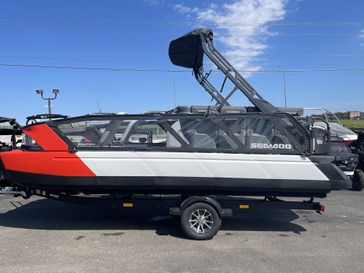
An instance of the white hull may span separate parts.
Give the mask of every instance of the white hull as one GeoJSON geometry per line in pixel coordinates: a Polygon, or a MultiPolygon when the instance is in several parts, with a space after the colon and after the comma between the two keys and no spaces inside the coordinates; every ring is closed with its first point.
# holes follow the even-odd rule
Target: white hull
{"type": "Polygon", "coordinates": [[[309,180],[328,181],[328,177],[312,162],[307,158],[297,155],[271,155],[249,154],[205,153],[167,152],[137,152],[115,151],[81,151],[77,153],[80,158],[97,176],[125,177],[202,177],[260,179],[301,180],[305,181],[309,180]]]}

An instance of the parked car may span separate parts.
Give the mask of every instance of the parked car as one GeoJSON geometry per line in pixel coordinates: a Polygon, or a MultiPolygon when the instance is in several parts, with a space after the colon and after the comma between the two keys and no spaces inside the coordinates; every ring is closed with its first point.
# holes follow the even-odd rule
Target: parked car
{"type": "Polygon", "coordinates": [[[353,146],[351,146],[353,152],[357,154],[358,156],[358,163],[353,176],[353,190],[361,191],[364,187],[364,130],[356,130],[354,131],[358,134],[358,138],[357,140],[353,146]]]}

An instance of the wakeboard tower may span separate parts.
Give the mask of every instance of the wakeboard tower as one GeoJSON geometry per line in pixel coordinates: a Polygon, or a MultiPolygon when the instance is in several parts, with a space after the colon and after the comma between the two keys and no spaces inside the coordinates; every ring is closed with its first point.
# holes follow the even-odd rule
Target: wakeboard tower
{"type": "Polygon", "coordinates": [[[169,56],[173,64],[192,69],[196,79],[217,103],[211,106],[181,106],[167,112],[154,112],[136,115],[126,114],[88,115],[54,120],[47,122],[36,122],[23,127],[14,123],[12,134],[22,132],[25,138],[20,148],[14,143],[3,148],[0,154],[0,171],[5,182],[21,187],[29,195],[39,190],[52,194],[62,193],[66,194],[91,193],[167,194],[171,193],[187,195],[237,195],[270,196],[324,197],[333,189],[347,188],[347,179],[340,169],[331,163],[332,159],[326,152],[325,139],[326,135],[315,132],[315,137],[290,114],[281,112],[261,96],[226,59],[214,46],[212,30],[198,29],[170,43],[169,56]],[[220,91],[209,80],[210,73],[204,73],[203,56],[208,57],[225,76],[220,91]],[[253,107],[231,106],[229,100],[235,92],[241,92],[252,103],[253,107]],[[233,84],[233,88],[225,97],[221,92],[228,80],[233,84]]]}

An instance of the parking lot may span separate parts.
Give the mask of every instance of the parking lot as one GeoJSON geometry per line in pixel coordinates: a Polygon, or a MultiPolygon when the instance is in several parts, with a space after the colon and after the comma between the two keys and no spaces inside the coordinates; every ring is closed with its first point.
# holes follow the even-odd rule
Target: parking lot
{"type": "Polygon", "coordinates": [[[135,214],[98,206],[81,206],[35,197],[28,200],[6,196],[0,196],[0,272],[281,272],[364,272],[364,192],[341,191],[332,193],[321,202],[326,206],[326,212],[322,215],[309,211],[247,211],[244,215],[224,220],[222,228],[215,238],[209,241],[193,241],[185,239],[180,230],[178,219],[156,211],[135,214]]]}

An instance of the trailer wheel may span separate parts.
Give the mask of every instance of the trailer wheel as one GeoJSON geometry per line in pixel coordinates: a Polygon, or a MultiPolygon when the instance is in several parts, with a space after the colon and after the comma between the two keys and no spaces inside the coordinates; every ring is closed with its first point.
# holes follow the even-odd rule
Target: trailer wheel
{"type": "Polygon", "coordinates": [[[352,189],[355,191],[359,191],[363,190],[364,186],[364,174],[363,170],[359,169],[356,169],[354,173],[353,179],[352,182],[352,189]]]}
{"type": "Polygon", "coordinates": [[[181,225],[184,232],[189,238],[196,240],[207,240],[212,238],[217,233],[220,228],[221,224],[221,219],[215,208],[208,204],[204,203],[194,203],[182,211],[181,218],[181,225]]]}

